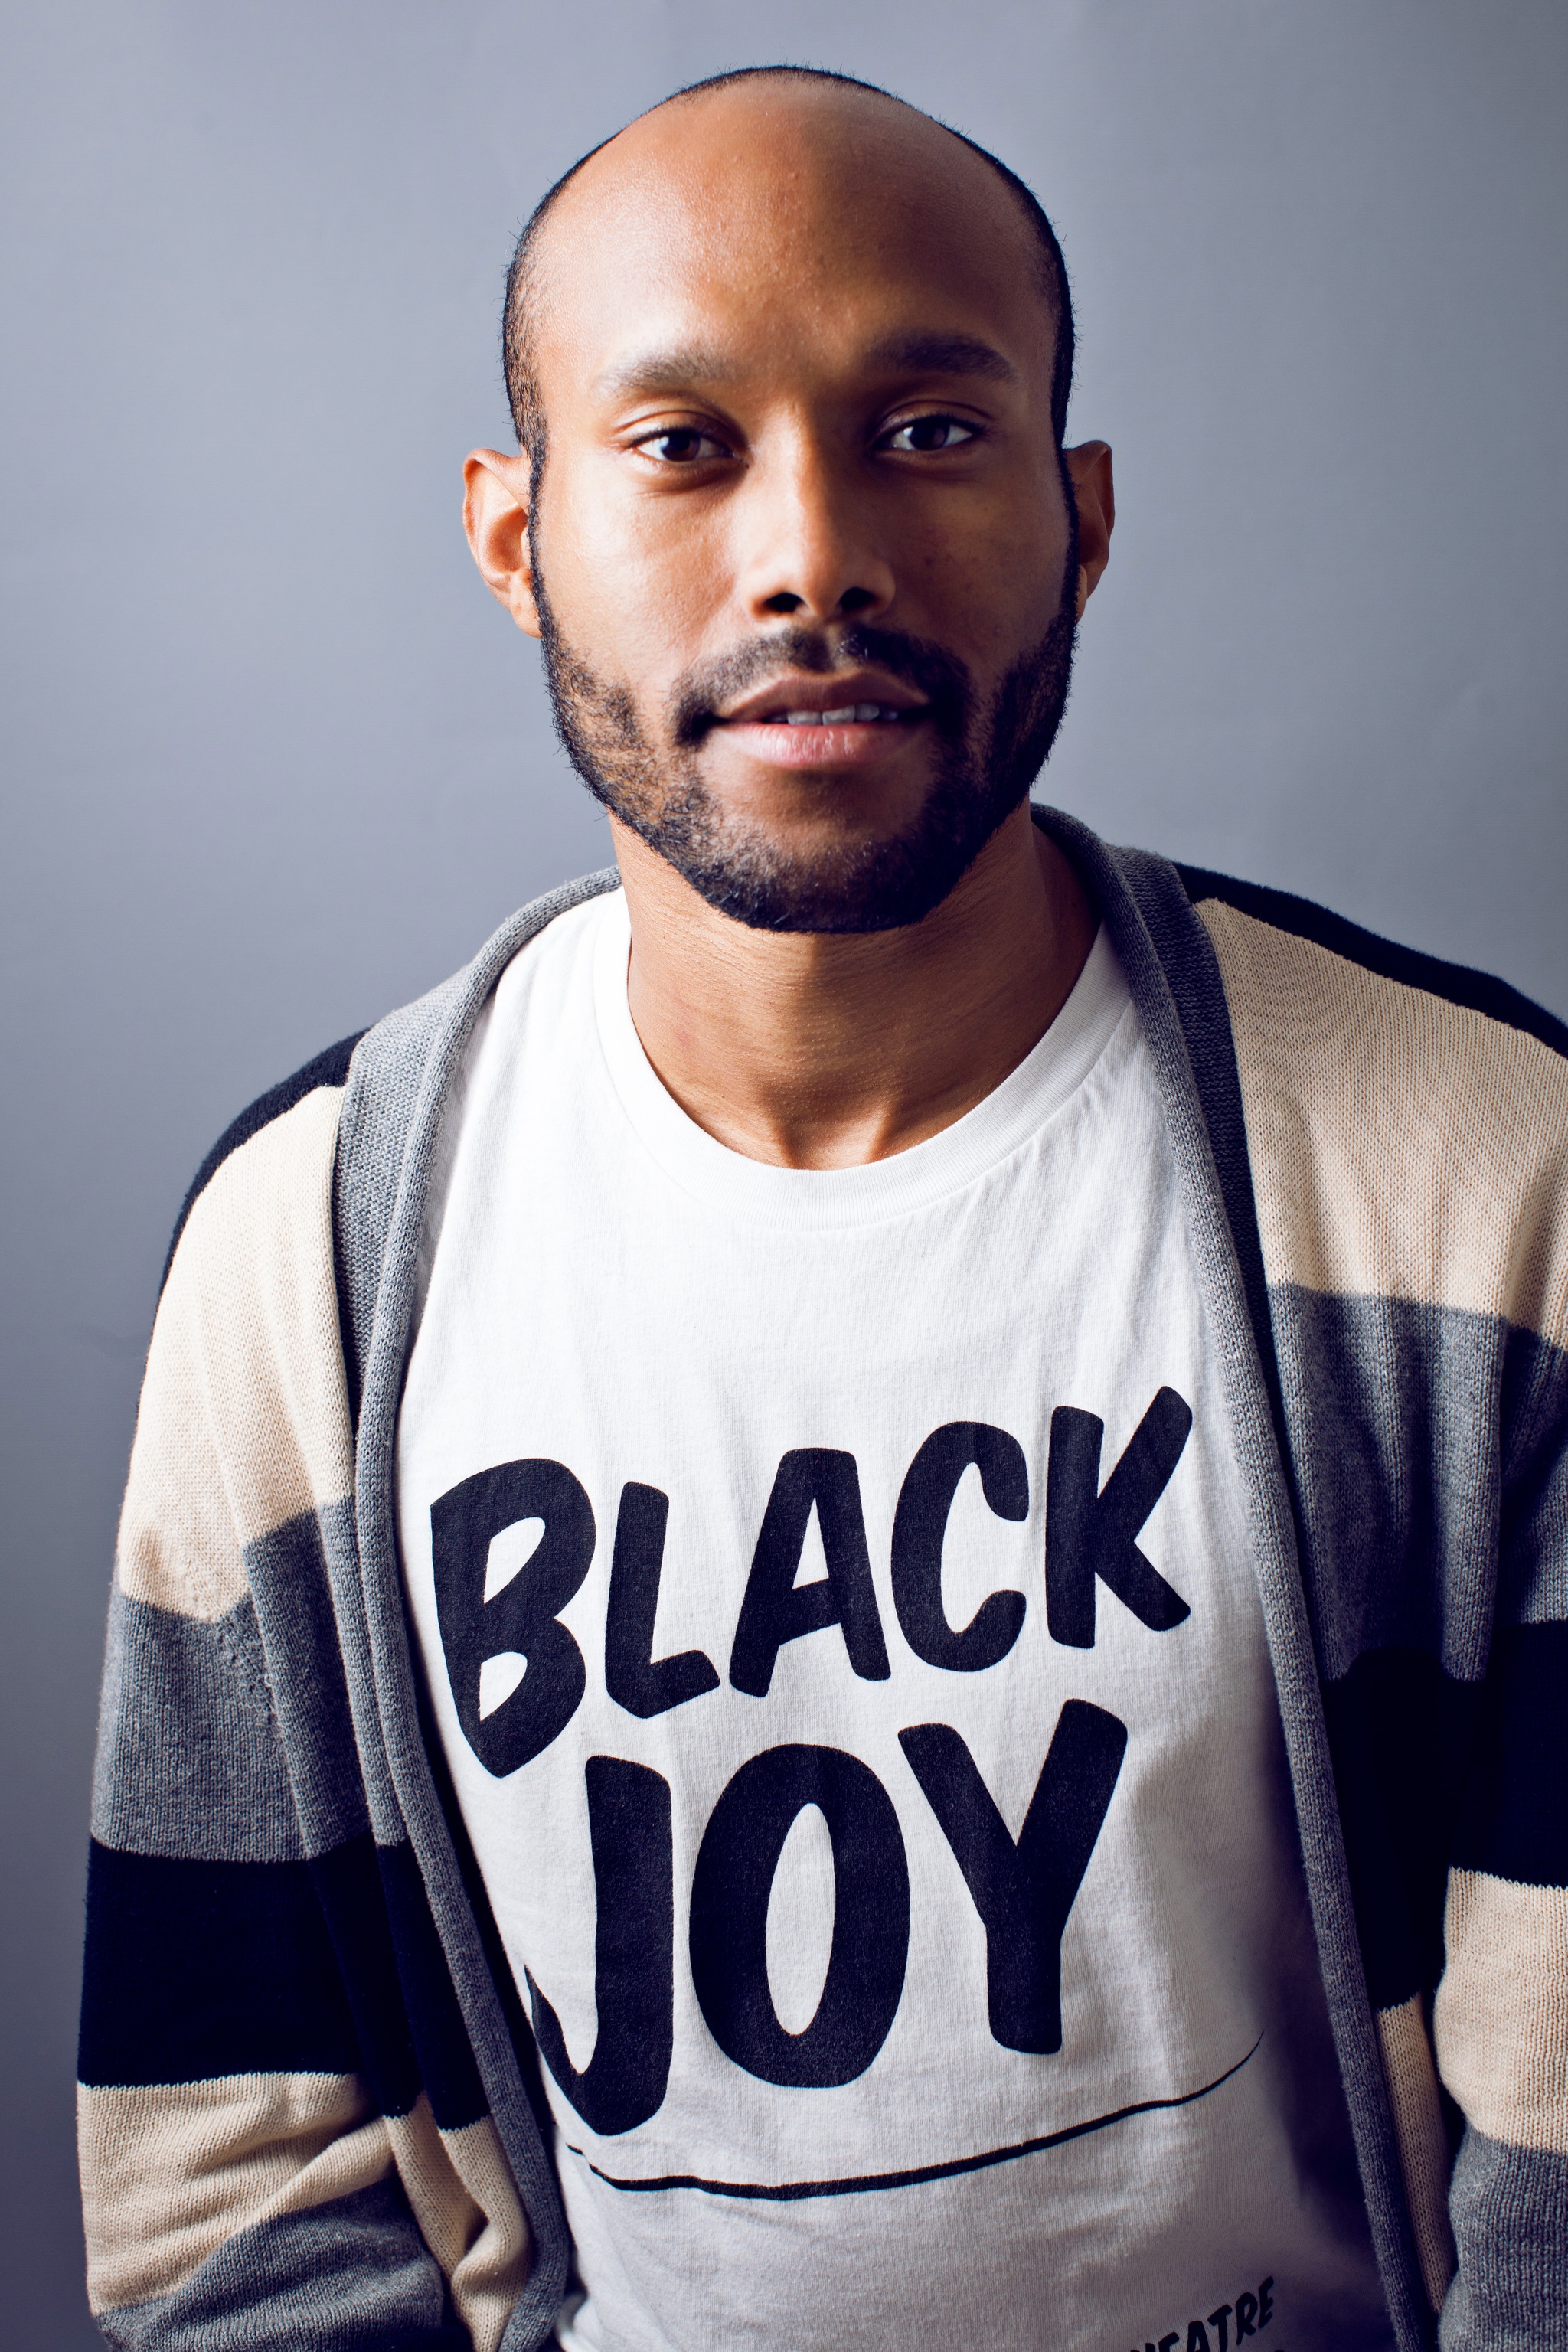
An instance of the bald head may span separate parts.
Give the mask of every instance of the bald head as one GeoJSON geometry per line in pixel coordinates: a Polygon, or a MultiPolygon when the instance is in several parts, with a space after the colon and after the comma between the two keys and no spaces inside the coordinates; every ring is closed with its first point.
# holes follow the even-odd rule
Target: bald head
{"type": "Polygon", "coordinates": [[[733,241],[749,240],[753,270],[759,245],[776,244],[780,267],[786,267],[790,226],[808,239],[828,227],[836,239],[886,237],[890,223],[903,240],[964,248],[973,266],[1013,272],[1033,289],[1043,311],[1042,365],[1049,371],[1051,424],[1058,449],[1064,436],[1074,356],[1072,313],[1065,265],[1050,222],[1031,192],[1003,163],[962,135],[873,85],[809,68],[766,67],[720,76],[676,93],[574,164],[543,197],[521,234],[508,276],[502,356],[514,425],[538,472],[543,458],[546,421],[540,358],[542,327],[556,271],[579,267],[581,245],[691,234],[694,221],[733,241]]]}

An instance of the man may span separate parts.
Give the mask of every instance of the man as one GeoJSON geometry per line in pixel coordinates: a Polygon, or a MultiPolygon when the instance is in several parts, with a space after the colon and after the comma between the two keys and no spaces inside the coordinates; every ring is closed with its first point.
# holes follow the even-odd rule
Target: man
{"type": "Polygon", "coordinates": [[[1064,709],[1074,630],[1109,555],[1110,452],[1061,446],[1073,348],[1066,276],[1045,215],[994,159],[881,92],[774,68],[682,92],[585,159],[529,224],[509,285],[506,358],[521,448],[469,459],[467,526],[486,582],[543,649],[563,739],[609,815],[618,867],[523,910],[455,982],[307,1068],[238,1121],[199,1176],[176,1235],[153,1342],[121,1538],[95,1826],[81,2072],[92,2302],[113,2344],[498,2347],[1547,2347],[1568,2331],[1568,1833],[1551,1727],[1568,1618],[1568,1035],[1506,988],[1393,949],[1299,903],[1119,851],[1026,799],[1064,709]]]}

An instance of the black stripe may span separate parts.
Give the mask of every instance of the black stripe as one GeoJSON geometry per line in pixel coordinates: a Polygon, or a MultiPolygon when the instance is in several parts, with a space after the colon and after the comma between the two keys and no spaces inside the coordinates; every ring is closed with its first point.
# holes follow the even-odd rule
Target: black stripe
{"type": "Polygon", "coordinates": [[[308,1864],[173,1860],[122,1853],[93,1843],[90,1854],[79,2074],[89,2085],[174,2084],[249,2073],[355,2073],[360,2067],[359,2042],[308,1864]]]}
{"type": "Polygon", "coordinates": [[[1059,2147],[1142,2114],[1184,2107],[1205,2097],[1237,2074],[1260,2047],[1261,2034],[1249,2051],[1214,2080],[1186,2094],[1133,2103],[1116,2111],[1023,2142],[962,2158],[900,2171],[786,2184],[735,2183],[680,2174],[637,2179],[612,2176],[592,2163],[578,2147],[566,2144],[605,2184],[624,2191],[647,2193],[686,2189],[733,2199],[787,2201],[837,2195],[881,2191],[957,2177],[1059,2147]]]}
{"type": "Polygon", "coordinates": [[[1386,1648],[1363,1654],[1340,1681],[1324,1686],[1324,1703],[1362,1953],[1373,2008],[1390,2008],[1436,1986],[1444,1964],[1443,1924],[1448,1870],[1453,1865],[1529,1885],[1568,1886],[1568,1780],[1562,1764],[1562,1726],[1568,1714],[1568,1623],[1550,1622],[1500,1629],[1484,1681],[1458,1682],[1425,1651],[1386,1648]]]}
{"type": "Polygon", "coordinates": [[[1568,1888],[1568,1773],[1563,1762],[1563,1727],[1568,1719],[1568,1622],[1547,1622],[1504,1629],[1496,1637],[1480,1706],[1472,1766],[1454,1845],[1455,1864],[1523,1885],[1568,1888]]]}
{"type": "Polygon", "coordinates": [[[421,2080],[384,1892],[379,1854],[368,1830],[310,1861],[310,1866],[353,2016],[361,2054],[360,2068],[382,2113],[392,2116],[406,2115],[419,2094],[421,2080]]]}
{"type": "Polygon", "coordinates": [[[1470,1009],[1533,1037],[1560,1055],[1568,1056],[1568,1024],[1497,977],[1393,942],[1303,898],[1182,864],[1177,869],[1193,902],[1215,898],[1277,929],[1309,940],[1382,977],[1428,992],[1456,1005],[1470,1009]]]}
{"type": "Polygon", "coordinates": [[[160,1293],[168,1277],[175,1249],[196,1201],[227,1158],[255,1135],[320,1087],[344,1086],[352,1055],[363,1031],[341,1040],[251,1103],[226,1129],[202,1162],[184,1201],[172,1235],[160,1286],[160,1293]]]}
{"type": "Polygon", "coordinates": [[[1442,1922],[1453,1836],[1480,1686],[1455,1682],[1428,1654],[1408,1649],[1385,1649],[1363,1654],[1340,1681],[1323,1685],[1324,1707],[1360,1944],[1373,2008],[1391,2008],[1436,1985],[1443,1965],[1442,1922]]]}
{"type": "Polygon", "coordinates": [[[445,2129],[459,2129],[488,2114],[488,2104],[432,1913],[424,1880],[410,1843],[379,1849],[377,1856],[408,2016],[412,2019],[419,2065],[437,2125],[445,2129]]]}

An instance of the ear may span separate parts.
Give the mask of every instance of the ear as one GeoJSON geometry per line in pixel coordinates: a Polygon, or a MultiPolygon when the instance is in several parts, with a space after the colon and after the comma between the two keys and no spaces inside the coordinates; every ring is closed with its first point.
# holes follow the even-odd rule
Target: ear
{"type": "Polygon", "coordinates": [[[1109,446],[1100,441],[1091,441],[1064,450],[1063,457],[1073,486],[1079,518],[1079,577],[1076,610],[1079,618],[1109,561],[1110,541],[1115,517],[1112,458],[1109,446]]]}
{"type": "Polygon", "coordinates": [[[465,462],[464,522],[469,546],[481,573],[493,595],[509,609],[519,628],[537,638],[541,634],[528,536],[530,460],[525,450],[509,456],[490,448],[472,451],[465,462]]]}

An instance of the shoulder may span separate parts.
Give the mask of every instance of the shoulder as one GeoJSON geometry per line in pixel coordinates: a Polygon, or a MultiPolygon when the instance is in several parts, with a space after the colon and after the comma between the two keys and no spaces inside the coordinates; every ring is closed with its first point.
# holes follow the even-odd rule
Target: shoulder
{"type": "Polygon", "coordinates": [[[230,1123],[203,1160],[183,1202],[169,1244],[161,1288],[166,1286],[177,1250],[197,1203],[227,1168],[230,1174],[222,1190],[234,1190],[233,1178],[240,1172],[228,1165],[254,1145],[248,1156],[252,1163],[311,1157],[308,1136],[319,1150],[335,1130],[335,1118],[348,1078],[353,1054],[364,1032],[357,1032],[321,1051],[291,1075],[257,1097],[230,1123]],[[302,1106],[310,1106],[303,1117],[297,1117],[302,1106]]]}
{"type": "Polygon", "coordinates": [[[1175,867],[1191,902],[1216,943],[1250,940],[1255,953],[1268,954],[1269,941],[1294,943],[1275,951],[1299,968],[1316,965],[1330,990],[1347,977],[1342,967],[1396,989],[1411,990],[1454,1008],[1473,1011],[1502,1027],[1531,1036],[1568,1062],[1568,1024],[1501,980],[1481,971],[1436,958],[1391,941],[1304,898],[1183,864],[1175,867]]]}
{"type": "Polygon", "coordinates": [[[1321,1290],[1390,1296],[1479,1311],[1557,1338],[1568,1293],[1568,1026],[1499,979],[1399,947],[1304,899],[1185,866],[1177,870],[1214,948],[1231,1019],[1269,1280],[1321,1290]]]}
{"type": "Polygon", "coordinates": [[[248,1548],[300,1517],[342,1502],[352,1487],[352,1454],[340,1338],[331,1224],[331,1181],[338,1120],[355,1040],[344,1039],[257,1100],[225,1132],[203,1163],[182,1208],[166,1266],[149,1350],[117,1549],[119,1585],[132,1599],[205,1621],[223,1617],[245,1593],[248,1548]]]}

